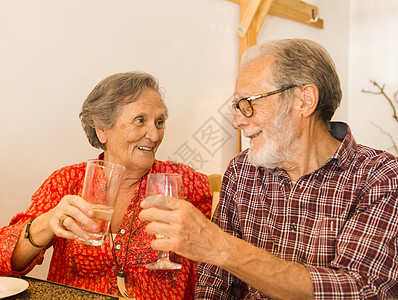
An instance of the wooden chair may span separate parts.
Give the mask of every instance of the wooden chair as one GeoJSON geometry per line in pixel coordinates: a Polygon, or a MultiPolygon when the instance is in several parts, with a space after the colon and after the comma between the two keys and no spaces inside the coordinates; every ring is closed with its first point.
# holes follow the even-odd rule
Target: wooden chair
{"type": "Polygon", "coordinates": [[[219,174],[210,174],[212,175],[208,175],[210,190],[210,191],[212,194],[212,204],[211,217],[213,217],[214,211],[219,201],[219,197],[221,186],[221,175],[219,174]]]}

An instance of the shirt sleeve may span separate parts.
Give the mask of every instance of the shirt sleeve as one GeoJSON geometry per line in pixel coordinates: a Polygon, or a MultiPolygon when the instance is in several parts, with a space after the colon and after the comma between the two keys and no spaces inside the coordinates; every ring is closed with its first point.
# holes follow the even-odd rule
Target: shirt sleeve
{"type": "Polygon", "coordinates": [[[64,195],[69,194],[76,194],[78,186],[74,184],[74,176],[80,173],[80,176],[84,176],[84,171],[72,168],[66,167],[59,170],[50,175],[31,198],[31,204],[27,210],[16,215],[12,218],[9,225],[0,229],[0,275],[7,276],[14,274],[26,274],[37,264],[41,264],[43,260],[45,251],[51,246],[51,244],[42,249],[39,253],[26,267],[23,271],[19,272],[13,271],[12,268],[11,261],[13,252],[24,227],[29,220],[35,217],[37,217],[53,208],[57,205],[64,195]]]}
{"type": "MultiPolygon", "coordinates": [[[[244,283],[237,278],[221,268],[216,266],[204,263],[198,263],[198,279],[195,291],[195,299],[223,299],[227,300],[234,299],[239,299],[239,297],[243,292],[244,283]]],[[[212,221],[220,227],[224,231],[236,237],[241,237],[239,226],[237,219],[234,199],[237,187],[236,180],[231,169],[233,168],[231,164],[223,176],[223,182],[220,193],[220,202],[213,216],[212,221]]]]}
{"type": "Polygon", "coordinates": [[[336,241],[336,254],[329,268],[306,265],[312,277],[315,299],[388,299],[398,297],[398,245],[397,241],[398,229],[398,222],[397,217],[398,213],[397,198],[398,200],[397,177],[373,186],[361,195],[357,208],[351,217],[347,221],[336,241]]]}
{"type": "Polygon", "coordinates": [[[27,273],[37,264],[41,264],[43,260],[44,256],[45,249],[42,249],[36,257],[29,263],[23,271],[17,272],[12,270],[11,260],[13,252],[24,227],[27,223],[27,222],[34,217],[22,213],[15,216],[12,221],[11,225],[0,228],[0,276],[9,276],[15,274],[22,275],[27,273]]]}

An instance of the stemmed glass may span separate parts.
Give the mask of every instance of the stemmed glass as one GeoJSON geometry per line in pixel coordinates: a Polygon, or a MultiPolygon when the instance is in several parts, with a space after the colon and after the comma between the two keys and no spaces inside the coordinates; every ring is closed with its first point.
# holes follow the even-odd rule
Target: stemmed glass
{"type": "MultiPolygon", "coordinates": [[[[146,197],[161,195],[170,196],[176,198],[183,198],[183,188],[182,179],[180,174],[164,173],[153,173],[148,175],[146,193],[146,197]]],[[[159,251],[158,257],[157,261],[150,264],[146,265],[146,268],[151,269],[180,269],[181,265],[170,261],[169,256],[169,251],[159,251]]],[[[157,234],[155,238],[168,238],[165,236],[161,235],[157,234]]],[[[158,198],[152,197],[154,199],[150,204],[155,204],[158,198]]],[[[163,201],[167,201],[167,197],[161,197],[163,201]]]]}

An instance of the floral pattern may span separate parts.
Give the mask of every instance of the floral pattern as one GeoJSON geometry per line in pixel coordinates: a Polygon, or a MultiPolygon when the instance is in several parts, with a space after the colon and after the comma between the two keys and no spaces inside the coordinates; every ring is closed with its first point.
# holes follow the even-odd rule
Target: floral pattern
{"type": "MultiPolygon", "coordinates": [[[[138,215],[141,210],[140,203],[144,198],[146,186],[146,180],[149,173],[178,173],[182,175],[184,187],[184,198],[198,208],[206,217],[210,218],[211,206],[211,195],[209,189],[207,176],[197,172],[185,165],[169,161],[163,162],[156,160],[148,174],[143,177],[141,184],[138,184],[114,241],[114,251],[119,266],[123,266],[127,258],[125,270],[126,274],[125,282],[128,293],[137,299],[192,299],[196,278],[196,271],[197,263],[172,253],[170,259],[183,265],[180,270],[146,270],[145,265],[157,259],[157,251],[152,250],[150,243],[153,238],[145,234],[145,224],[139,220],[138,215]],[[129,236],[131,232],[130,244],[128,247],[129,236]]],[[[71,286],[117,296],[121,296],[117,286],[117,269],[109,237],[103,246],[92,246],[54,236],[52,243],[45,248],[40,253],[21,274],[26,274],[37,264],[42,262],[44,253],[50,246],[54,248],[49,270],[48,280],[71,286]]],[[[86,163],[81,163],[57,170],[47,179],[32,197],[32,203],[27,210],[14,216],[9,225],[0,229],[0,275],[7,275],[16,274],[11,267],[11,257],[19,236],[26,223],[32,218],[40,215],[54,208],[65,195],[70,194],[81,195],[85,173],[86,163]]]]}

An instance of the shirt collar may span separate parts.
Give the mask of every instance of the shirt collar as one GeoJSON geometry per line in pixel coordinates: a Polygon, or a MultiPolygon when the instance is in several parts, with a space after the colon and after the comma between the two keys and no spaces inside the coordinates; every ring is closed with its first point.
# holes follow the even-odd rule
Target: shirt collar
{"type": "MultiPolygon", "coordinates": [[[[337,150],[319,169],[331,163],[335,163],[339,167],[343,169],[347,169],[353,159],[355,154],[354,150],[357,144],[351,132],[349,125],[343,122],[330,122],[330,129],[329,131],[331,135],[341,142],[340,146],[337,150]]],[[[277,168],[270,171],[268,168],[268,171],[277,175],[285,177],[287,176],[286,172],[282,169],[277,168]]]]}
{"type": "Polygon", "coordinates": [[[346,123],[342,122],[330,122],[330,131],[331,135],[341,142],[340,146],[337,150],[328,161],[335,161],[338,166],[344,169],[347,169],[355,155],[354,150],[357,144],[352,134],[350,127],[346,123]]]}

